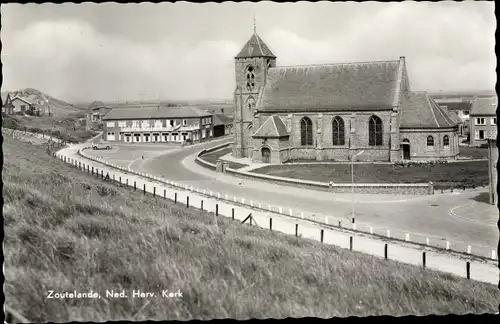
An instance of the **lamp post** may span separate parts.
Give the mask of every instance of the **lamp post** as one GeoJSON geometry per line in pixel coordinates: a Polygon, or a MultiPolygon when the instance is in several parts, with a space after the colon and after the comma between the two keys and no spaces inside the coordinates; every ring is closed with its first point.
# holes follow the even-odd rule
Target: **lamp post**
{"type": "Polygon", "coordinates": [[[351,161],[351,167],[352,185],[352,216],[354,219],[355,215],[355,211],[354,194],[354,161],[357,156],[361,155],[364,151],[365,150],[363,150],[352,156],[351,161]]]}

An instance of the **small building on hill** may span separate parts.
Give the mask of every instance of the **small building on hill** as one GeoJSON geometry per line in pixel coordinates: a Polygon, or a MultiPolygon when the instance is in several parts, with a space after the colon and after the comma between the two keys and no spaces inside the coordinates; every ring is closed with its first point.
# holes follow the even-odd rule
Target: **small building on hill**
{"type": "Polygon", "coordinates": [[[472,109],[470,115],[470,145],[478,147],[487,144],[487,139],[491,137],[492,133],[497,131],[497,127],[496,112],[498,103],[498,99],[496,98],[477,98],[472,104],[472,109]]]}
{"type": "Polygon", "coordinates": [[[97,101],[95,101],[89,105],[88,112],[88,119],[93,122],[101,122],[103,117],[113,109],[112,107],[108,106],[107,107],[104,103],[97,101]]]}
{"type": "Polygon", "coordinates": [[[116,141],[128,143],[137,142],[144,142],[148,143],[161,142],[174,142],[178,143],[189,142],[198,142],[206,140],[213,137],[214,133],[213,120],[212,114],[204,109],[189,106],[185,107],[174,107],[158,106],[156,107],[130,108],[114,109],[105,116],[103,118],[104,131],[103,138],[108,141],[116,141]]]}
{"type": "Polygon", "coordinates": [[[14,112],[14,106],[12,103],[12,99],[10,93],[5,93],[7,94],[2,94],[2,113],[9,115],[13,114],[14,112]]]}

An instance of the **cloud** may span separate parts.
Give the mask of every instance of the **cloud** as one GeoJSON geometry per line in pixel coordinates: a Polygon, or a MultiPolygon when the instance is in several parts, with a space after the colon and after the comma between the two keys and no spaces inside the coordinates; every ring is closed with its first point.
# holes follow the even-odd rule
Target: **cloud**
{"type": "MultiPolygon", "coordinates": [[[[231,98],[234,88],[234,57],[250,36],[248,26],[228,25],[220,24],[203,31],[203,37],[190,36],[201,24],[183,19],[184,29],[170,26],[164,32],[165,36],[138,41],[138,33],[147,33],[147,28],[138,28],[133,37],[127,32],[107,32],[93,23],[73,15],[71,19],[41,20],[2,32],[2,52],[4,84],[5,89],[36,88],[62,99],[74,101],[113,100],[128,100],[140,98],[140,93],[153,100],[158,94],[163,99],[231,98]]],[[[363,4],[356,5],[356,13],[345,19],[346,12],[322,9],[324,13],[316,17],[323,28],[309,26],[316,16],[314,10],[304,5],[300,9],[308,20],[303,22],[298,11],[290,9],[289,21],[285,24],[271,23],[260,23],[259,33],[278,59],[278,65],[292,65],[383,60],[397,60],[401,55],[406,57],[412,89],[435,90],[492,89],[496,81],[496,58],[494,50],[496,25],[493,10],[480,10],[471,5],[410,3],[406,2],[375,6],[371,10],[363,11],[363,4]],[[338,15],[330,20],[329,12],[338,15]]],[[[273,10],[285,10],[283,5],[275,5],[273,10]]],[[[151,32],[158,33],[158,21],[151,32]]],[[[212,10],[213,19],[217,19],[217,11],[212,10]]],[[[269,9],[266,13],[271,16],[273,11],[269,9]]],[[[13,23],[15,16],[9,16],[13,23]]]]}

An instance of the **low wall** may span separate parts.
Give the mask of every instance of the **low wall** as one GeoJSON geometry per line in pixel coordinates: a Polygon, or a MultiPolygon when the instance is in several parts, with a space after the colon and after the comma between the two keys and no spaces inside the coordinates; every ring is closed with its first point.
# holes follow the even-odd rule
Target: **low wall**
{"type": "Polygon", "coordinates": [[[203,150],[197,154],[197,156],[195,160],[196,163],[204,167],[214,170],[216,170],[216,165],[212,163],[206,161],[200,158],[203,154],[210,153],[215,151],[226,147],[232,144],[233,143],[225,143],[227,144],[223,144],[207,149],[203,150]]]}
{"type": "MultiPolygon", "coordinates": [[[[348,193],[352,192],[352,184],[331,184],[327,183],[273,176],[260,174],[232,169],[228,167],[225,172],[241,178],[263,181],[278,184],[290,185],[296,187],[308,189],[318,190],[336,193],[348,193]]],[[[423,195],[434,195],[434,188],[432,183],[402,184],[387,183],[375,184],[370,184],[354,183],[355,193],[376,194],[423,195]]],[[[217,165],[205,161],[200,157],[204,154],[209,153],[230,145],[232,143],[228,143],[198,152],[196,159],[196,163],[207,168],[215,170],[217,165]]]]}

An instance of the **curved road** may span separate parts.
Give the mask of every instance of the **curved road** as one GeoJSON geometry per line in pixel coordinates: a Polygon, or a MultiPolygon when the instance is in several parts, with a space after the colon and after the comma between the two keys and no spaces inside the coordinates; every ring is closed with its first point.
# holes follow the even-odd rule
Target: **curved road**
{"type": "MultiPolygon", "coordinates": [[[[432,196],[386,195],[373,195],[363,194],[355,195],[355,211],[357,228],[367,230],[371,225],[376,233],[384,235],[389,228],[393,237],[405,238],[405,233],[410,233],[412,241],[425,242],[429,237],[432,243],[444,247],[444,240],[450,241],[453,249],[465,251],[470,244],[475,252],[482,251],[481,255],[490,256],[492,250],[497,248],[498,234],[496,223],[498,212],[495,207],[482,202],[487,196],[487,188],[456,193],[438,194],[432,196]]],[[[269,204],[281,207],[287,212],[292,209],[294,215],[299,216],[302,211],[308,215],[312,213],[323,220],[326,215],[330,224],[337,224],[340,219],[346,227],[352,216],[352,194],[336,194],[244,179],[218,173],[200,166],[194,161],[197,153],[203,149],[224,143],[231,142],[232,138],[215,141],[182,148],[165,145],[163,151],[159,147],[149,154],[146,146],[136,146],[118,145],[122,160],[130,160],[127,164],[133,170],[167,178],[176,182],[188,184],[191,186],[237,197],[250,201],[256,206],[260,203],[264,207],[269,204]],[[144,161],[140,155],[145,154],[144,161]]],[[[110,151],[107,158],[114,159],[110,151]]]]}

